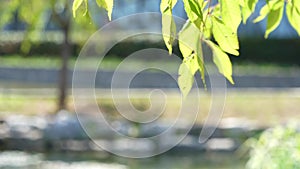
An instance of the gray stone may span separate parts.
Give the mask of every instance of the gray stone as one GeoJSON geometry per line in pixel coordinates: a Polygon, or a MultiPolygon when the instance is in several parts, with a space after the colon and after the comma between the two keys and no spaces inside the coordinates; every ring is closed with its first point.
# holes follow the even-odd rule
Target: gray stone
{"type": "Polygon", "coordinates": [[[204,144],[200,144],[199,141],[199,137],[195,136],[189,136],[189,135],[185,137],[177,146],[173,148],[173,151],[178,151],[179,153],[182,152],[202,152],[206,150],[206,148],[204,144]]]}
{"type": "Polygon", "coordinates": [[[233,139],[227,138],[214,138],[209,140],[208,139],[207,143],[205,143],[207,150],[218,151],[232,151],[236,150],[238,146],[233,139]]]}
{"type": "Polygon", "coordinates": [[[9,138],[5,139],[5,149],[10,150],[14,150],[25,151],[23,150],[32,151],[41,152],[45,150],[45,143],[43,139],[38,139],[32,140],[34,139],[18,138],[9,138]]]}
{"type": "Polygon", "coordinates": [[[76,116],[73,114],[64,110],[63,110],[59,112],[54,116],[52,121],[49,122],[48,126],[45,130],[45,139],[49,140],[74,139],[86,139],[87,137],[78,120],[76,116]]]}
{"type": "Polygon", "coordinates": [[[141,126],[140,131],[140,136],[143,137],[150,137],[155,136],[160,134],[169,128],[171,126],[169,126],[165,124],[158,123],[156,122],[157,123],[152,123],[146,124],[141,126]]]}
{"type": "Polygon", "coordinates": [[[16,151],[12,152],[4,152],[0,153],[0,168],[3,169],[39,169],[42,159],[42,156],[38,154],[35,155],[31,154],[30,155],[24,152],[21,152],[16,151]]]}
{"type": "Polygon", "coordinates": [[[6,122],[2,122],[1,124],[0,122],[0,140],[2,140],[9,137],[10,135],[10,129],[6,122]]]}
{"type": "Polygon", "coordinates": [[[43,163],[41,169],[85,169],[83,168],[90,169],[127,169],[127,167],[123,165],[117,164],[109,164],[93,162],[88,162],[90,161],[84,162],[74,162],[68,163],[60,161],[48,161],[43,163]]]}
{"type": "Polygon", "coordinates": [[[4,149],[17,150],[23,150],[40,151],[44,151],[43,130],[46,128],[47,124],[45,119],[40,117],[34,116],[28,116],[18,115],[16,116],[10,116],[5,119],[5,121],[8,133],[4,139],[3,138],[3,142],[5,145],[4,149]]]}
{"type": "Polygon", "coordinates": [[[28,127],[37,129],[42,130],[46,128],[47,126],[47,122],[45,118],[44,117],[34,116],[16,115],[11,115],[13,116],[9,116],[5,119],[5,123],[6,122],[10,128],[17,127],[23,127],[27,128],[28,127]]]}

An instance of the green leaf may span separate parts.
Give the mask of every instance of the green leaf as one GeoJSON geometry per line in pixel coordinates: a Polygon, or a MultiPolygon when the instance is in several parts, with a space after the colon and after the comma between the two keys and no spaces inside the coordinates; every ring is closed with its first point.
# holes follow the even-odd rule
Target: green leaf
{"type": "Polygon", "coordinates": [[[242,21],[243,19],[243,24],[246,24],[247,21],[250,16],[251,16],[252,12],[250,11],[251,10],[246,7],[243,7],[242,10],[242,17],[243,15],[242,19],[243,17],[242,21]]]}
{"type": "Polygon", "coordinates": [[[88,0],[84,0],[85,6],[85,10],[84,14],[85,16],[88,12],[88,0]]]}
{"type": "MultiPolygon", "coordinates": [[[[194,57],[194,55],[197,55],[196,60],[198,64],[198,68],[200,72],[204,74],[203,64],[203,60],[202,47],[200,38],[201,34],[199,29],[194,26],[190,21],[189,22],[188,20],[179,33],[178,38],[179,48],[184,60],[189,60],[188,58],[194,57]]],[[[192,69],[192,73],[195,74],[196,71],[193,71],[192,69]]]]}
{"type": "MultiPolygon", "coordinates": [[[[245,1],[244,4],[244,6],[242,6],[242,14],[243,18],[243,22],[245,25],[247,21],[250,16],[255,10],[256,5],[258,2],[258,0],[244,0],[245,1]]],[[[242,1],[244,1],[242,0],[240,0],[242,1]]]]}
{"type": "Polygon", "coordinates": [[[221,10],[220,3],[216,4],[215,6],[211,7],[213,9],[213,13],[210,14],[214,14],[211,16],[215,16],[219,18],[221,17],[221,10]]]}
{"type": "Polygon", "coordinates": [[[162,14],[162,31],[163,37],[165,44],[168,49],[170,56],[172,53],[172,46],[176,37],[176,25],[174,19],[172,15],[172,9],[175,5],[177,2],[177,0],[162,0],[160,5],[160,9],[162,14]]]}
{"type": "Polygon", "coordinates": [[[176,5],[177,1],[178,0],[161,0],[160,7],[161,14],[162,13],[167,13],[172,12],[173,7],[176,5]]]}
{"type": "Polygon", "coordinates": [[[213,54],[213,60],[216,65],[218,68],[220,73],[224,75],[233,85],[234,83],[234,82],[232,78],[232,65],[228,55],[223,51],[222,52],[221,48],[212,42],[208,40],[206,41],[205,41],[212,50],[213,54]]]}
{"type": "Polygon", "coordinates": [[[198,3],[201,4],[201,8],[202,6],[201,10],[204,11],[205,10],[208,3],[208,1],[202,0],[198,0],[198,3]]]}
{"type": "Polygon", "coordinates": [[[268,5],[270,6],[271,10],[276,10],[283,7],[284,5],[284,1],[280,0],[274,0],[272,1],[270,1],[270,2],[268,5]],[[272,4],[271,2],[273,2],[272,4]]]}
{"type": "Polygon", "coordinates": [[[184,58],[190,57],[189,56],[193,53],[197,53],[199,43],[200,39],[200,30],[198,29],[188,20],[180,31],[178,36],[179,48],[184,58]]]}
{"type": "Polygon", "coordinates": [[[240,25],[242,19],[241,14],[239,2],[239,0],[220,0],[221,6],[221,16],[224,23],[229,27],[230,27],[233,32],[236,33],[239,25],[240,25]]]}
{"type": "Polygon", "coordinates": [[[186,97],[190,91],[192,87],[194,80],[194,76],[191,72],[190,69],[189,69],[187,64],[183,62],[180,66],[179,68],[178,75],[179,73],[178,80],[178,84],[181,91],[184,97],[185,99],[186,97]]]}
{"type": "MultiPolygon", "coordinates": [[[[200,28],[200,24],[203,23],[203,18],[202,7],[201,7],[199,2],[198,2],[194,0],[183,0],[184,4],[184,7],[187,15],[190,21],[194,23],[198,28],[200,28]]],[[[204,4],[205,3],[200,3],[202,4],[204,4]]]]}
{"type": "Polygon", "coordinates": [[[109,20],[111,20],[112,13],[114,1],[112,0],[96,0],[97,5],[101,8],[104,8],[107,12],[109,20]]]}
{"type": "Polygon", "coordinates": [[[201,25],[205,28],[200,29],[203,30],[203,34],[206,39],[210,39],[212,34],[212,20],[210,16],[207,16],[205,24],[203,24],[201,25]]]}
{"type": "Polygon", "coordinates": [[[246,0],[247,2],[247,4],[249,8],[252,12],[254,12],[257,4],[258,2],[258,0],[246,0]]]}
{"type": "Polygon", "coordinates": [[[163,37],[165,44],[168,49],[170,56],[172,53],[172,47],[176,37],[176,25],[172,16],[163,14],[162,17],[162,31],[163,37]]]}
{"type": "Polygon", "coordinates": [[[270,10],[270,8],[266,5],[262,7],[260,11],[260,15],[252,21],[254,22],[255,23],[262,21],[268,14],[270,10]]]}
{"type": "Polygon", "coordinates": [[[300,1],[298,0],[290,0],[292,1],[288,1],[288,3],[291,2],[295,9],[298,14],[300,14],[300,1]]]}
{"type": "Polygon", "coordinates": [[[261,21],[269,14],[271,10],[278,10],[276,9],[281,8],[282,4],[284,4],[284,1],[280,0],[267,0],[267,4],[266,4],[262,7],[260,11],[260,15],[256,18],[255,18],[253,22],[256,23],[261,21]]]}
{"type": "Polygon", "coordinates": [[[185,63],[187,67],[190,71],[193,76],[194,76],[196,72],[200,69],[199,63],[200,61],[199,62],[199,57],[194,53],[192,54],[188,57],[183,59],[183,63],[185,63]]]}
{"type": "Polygon", "coordinates": [[[212,29],[213,35],[215,39],[220,46],[224,51],[237,56],[240,53],[236,50],[239,49],[239,44],[237,34],[233,32],[231,28],[227,27],[223,22],[223,21],[216,17],[213,17],[212,20],[212,25],[213,23],[212,29]]]}
{"type": "Polygon", "coordinates": [[[298,9],[298,12],[300,12],[299,10],[300,8],[300,1],[296,0],[291,0],[293,5],[298,9]]]}
{"type": "Polygon", "coordinates": [[[188,20],[180,32],[178,36],[179,48],[183,56],[183,61],[186,62],[188,67],[191,71],[192,75],[194,75],[198,69],[200,72],[201,76],[204,86],[205,84],[205,78],[204,76],[205,74],[202,50],[202,46],[200,38],[201,34],[199,29],[193,24],[189,21],[188,20]]]}
{"type": "MultiPolygon", "coordinates": [[[[294,1],[291,2],[287,3],[286,7],[286,11],[287,17],[289,21],[292,26],[297,32],[300,37],[300,12],[298,12],[297,7],[297,5],[292,3],[296,1],[294,1]]],[[[300,8],[300,1],[298,1],[296,2],[299,2],[299,10],[300,8]]]]}
{"type": "Polygon", "coordinates": [[[42,1],[29,1],[26,3],[20,2],[18,9],[19,13],[18,18],[26,22],[27,24],[26,30],[24,31],[24,35],[23,40],[21,44],[20,49],[23,54],[28,54],[30,50],[32,42],[35,40],[34,38],[43,34],[43,30],[46,25],[46,24],[43,13],[44,15],[47,10],[48,10],[50,5],[46,3],[46,4],[42,1]]]}
{"type": "Polygon", "coordinates": [[[265,33],[265,38],[267,38],[271,32],[273,32],[279,25],[283,16],[284,8],[284,1],[280,1],[282,0],[278,1],[277,2],[270,11],[268,16],[266,32],[265,33]]]}
{"type": "Polygon", "coordinates": [[[0,29],[9,22],[10,22],[13,17],[15,16],[15,12],[17,9],[19,5],[19,0],[9,0],[11,1],[2,2],[2,6],[0,6],[0,29]]]}
{"type": "Polygon", "coordinates": [[[72,8],[73,13],[73,17],[76,17],[76,12],[79,7],[80,7],[83,2],[83,0],[74,0],[72,8]]]}
{"type": "Polygon", "coordinates": [[[245,6],[245,0],[239,0],[239,5],[243,7],[245,6]]]}

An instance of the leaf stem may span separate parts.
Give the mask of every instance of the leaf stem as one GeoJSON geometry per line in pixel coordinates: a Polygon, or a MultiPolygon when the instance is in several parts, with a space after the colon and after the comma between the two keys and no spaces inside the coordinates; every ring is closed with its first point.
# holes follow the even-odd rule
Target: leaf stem
{"type": "Polygon", "coordinates": [[[203,21],[205,21],[203,23],[203,27],[201,31],[202,33],[201,34],[201,38],[200,38],[202,41],[204,34],[203,33],[205,28],[207,27],[205,25],[207,24],[205,24],[207,20],[208,16],[209,14],[210,16],[210,12],[211,0],[208,0],[207,13],[203,21]]]}

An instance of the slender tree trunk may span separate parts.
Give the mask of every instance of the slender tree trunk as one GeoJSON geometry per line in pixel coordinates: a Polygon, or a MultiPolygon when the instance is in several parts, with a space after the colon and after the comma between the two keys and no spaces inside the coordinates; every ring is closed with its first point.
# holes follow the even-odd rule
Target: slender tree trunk
{"type": "Polygon", "coordinates": [[[67,108],[66,102],[68,86],[68,63],[71,53],[71,46],[69,42],[69,23],[63,27],[63,32],[64,40],[63,42],[61,51],[62,63],[59,75],[59,86],[58,105],[58,110],[65,109],[67,108]]]}

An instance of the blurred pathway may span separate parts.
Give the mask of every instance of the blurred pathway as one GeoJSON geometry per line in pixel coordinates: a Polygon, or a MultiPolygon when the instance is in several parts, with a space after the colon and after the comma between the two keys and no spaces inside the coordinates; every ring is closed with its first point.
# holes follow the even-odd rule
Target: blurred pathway
{"type": "MultiPolygon", "coordinates": [[[[4,68],[0,68],[0,87],[4,88],[19,87],[56,87],[58,79],[58,75],[59,71],[55,69],[42,69],[4,68]]],[[[248,76],[234,76],[235,85],[228,84],[227,86],[230,88],[296,88],[300,87],[300,76],[285,76],[281,75],[275,76],[270,76],[250,75],[248,76]]],[[[130,88],[178,88],[176,83],[172,77],[167,74],[159,72],[142,72],[136,75],[131,84],[130,88]]],[[[110,88],[112,78],[114,71],[99,71],[95,80],[95,84],[96,88],[110,88]]],[[[69,73],[69,84],[71,84],[72,78],[72,70],[69,73]]],[[[125,72],[121,75],[124,77],[132,75],[128,72],[125,72]]],[[[201,79],[197,75],[197,80],[198,84],[202,85],[201,79]]],[[[91,73],[92,72],[85,71],[82,75],[91,73]]],[[[209,80],[207,80],[208,89],[210,87],[209,80]]],[[[174,74],[175,78],[178,75],[174,74]]]]}

